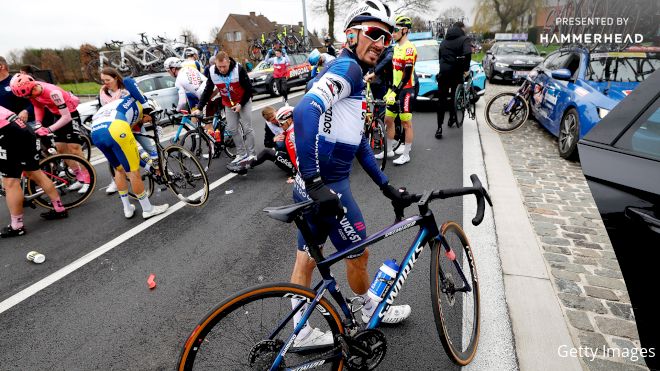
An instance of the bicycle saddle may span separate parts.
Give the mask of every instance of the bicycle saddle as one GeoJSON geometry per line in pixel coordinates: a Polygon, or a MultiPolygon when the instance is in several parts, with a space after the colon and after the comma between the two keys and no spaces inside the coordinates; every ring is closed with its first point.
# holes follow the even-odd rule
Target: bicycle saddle
{"type": "Polygon", "coordinates": [[[298,203],[284,206],[276,207],[269,207],[262,210],[268,214],[268,216],[274,219],[288,223],[292,222],[298,214],[309,207],[315,203],[311,200],[309,200],[298,203]]]}

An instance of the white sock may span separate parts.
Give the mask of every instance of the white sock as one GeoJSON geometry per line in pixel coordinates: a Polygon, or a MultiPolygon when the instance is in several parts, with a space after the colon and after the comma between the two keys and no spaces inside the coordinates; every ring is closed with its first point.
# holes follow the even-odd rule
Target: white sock
{"type": "Polygon", "coordinates": [[[130,203],[128,197],[128,191],[118,191],[120,198],[121,201],[125,210],[129,210],[130,208],[130,203]]]}
{"type": "Polygon", "coordinates": [[[148,212],[152,210],[153,206],[152,206],[146,193],[146,191],[144,191],[144,192],[137,196],[139,202],[143,211],[148,212]]]}
{"type": "Polygon", "coordinates": [[[410,151],[411,149],[412,143],[406,143],[405,146],[403,155],[409,156],[410,151]]]}
{"type": "Polygon", "coordinates": [[[387,139],[387,142],[388,152],[392,152],[394,147],[394,139],[387,139]]]}
{"type": "MultiPolygon", "coordinates": [[[[308,308],[308,304],[304,304],[298,312],[294,314],[293,322],[294,328],[297,327],[300,321],[303,314],[308,308]]],[[[304,339],[307,335],[312,329],[307,321],[304,326],[301,330],[298,336],[299,339],[304,339]]],[[[295,309],[299,305],[300,301],[299,299],[291,299],[292,309],[295,309]]]]}
{"type": "Polygon", "coordinates": [[[375,303],[368,295],[368,293],[364,293],[366,294],[358,295],[362,297],[364,301],[364,305],[362,309],[363,314],[370,318],[374,311],[376,307],[375,303]]]}

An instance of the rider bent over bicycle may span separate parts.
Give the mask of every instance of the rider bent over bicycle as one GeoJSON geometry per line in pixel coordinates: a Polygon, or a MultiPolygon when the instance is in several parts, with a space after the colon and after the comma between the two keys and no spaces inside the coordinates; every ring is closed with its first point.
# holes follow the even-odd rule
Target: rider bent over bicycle
{"type": "MultiPolygon", "coordinates": [[[[349,179],[353,159],[357,158],[361,165],[386,196],[396,202],[404,203],[401,193],[388,184],[388,178],[379,168],[369,144],[363,135],[364,73],[376,64],[378,58],[384,49],[391,41],[394,24],[390,9],[377,0],[359,3],[348,15],[344,27],[349,46],[311,82],[311,88],[294,110],[294,130],[299,172],[296,176],[293,197],[296,203],[312,198],[318,205],[318,215],[306,220],[321,245],[329,237],[336,248],[342,252],[354,243],[366,238],[366,226],[359,208],[351,194],[349,179]]],[[[371,283],[368,271],[368,250],[346,260],[348,281],[352,290],[364,299],[363,320],[367,322],[376,306],[366,294],[371,283]]],[[[299,231],[298,238],[298,251],[291,279],[292,283],[310,287],[315,262],[307,253],[306,242],[299,231]]],[[[332,334],[323,332],[306,324],[293,344],[293,348],[314,347],[333,343],[332,334]]],[[[411,310],[408,305],[390,307],[382,321],[386,323],[399,323],[410,315],[411,310]]],[[[300,312],[294,316],[295,326],[299,323],[301,316],[300,312]]],[[[291,299],[294,309],[298,304],[297,299],[291,299]]]]}

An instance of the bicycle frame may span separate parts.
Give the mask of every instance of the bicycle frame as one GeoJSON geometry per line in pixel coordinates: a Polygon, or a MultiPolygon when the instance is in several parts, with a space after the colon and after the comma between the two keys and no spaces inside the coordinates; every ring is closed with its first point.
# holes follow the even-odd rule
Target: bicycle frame
{"type": "MultiPolygon", "coordinates": [[[[366,247],[412,227],[419,226],[420,229],[401,263],[401,267],[395,278],[393,283],[386,292],[382,301],[378,304],[365,328],[372,329],[378,327],[385,313],[393,303],[406,281],[425,245],[431,243],[434,239],[440,241],[446,252],[446,256],[452,260],[465,285],[459,291],[473,291],[466,278],[453,252],[438,230],[434,216],[428,206],[419,201],[420,215],[410,217],[402,220],[370,236],[347,250],[335,253],[325,258],[318,247],[309,248],[309,253],[316,260],[318,269],[322,277],[322,281],[315,286],[316,297],[310,302],[305,298],[299,303],[269,336],[270,341],[286,326],[293,317],[305,304],[309,304],[294,331],[288,338],[272,365],[271,370],[277,370],[283,360],[285,355],[314,310],[318,310],[317,305],[327,291],[339,306],[346,319],[351,321],[345,324],[351,327],[357,327],[357,322],[343,295],[341,294],[335,279],[329,267],[350,255],[358,253],[366,247]]],[[[301,365],[297,365],[297,369],[305,369],[305,367],[317,367],[328,361],[342,356],[342,349],[335,348],[335,353],[321,359],[314,359],[301,365]]],[[[316,241],[304,218],[301,214],[294,220],[306,241],[316,241]]],[[[320,244],[308,243],[308,246],[317,246],[320,244]]],[[[445,279],[443,271],[441,281],[445,279]]]]}

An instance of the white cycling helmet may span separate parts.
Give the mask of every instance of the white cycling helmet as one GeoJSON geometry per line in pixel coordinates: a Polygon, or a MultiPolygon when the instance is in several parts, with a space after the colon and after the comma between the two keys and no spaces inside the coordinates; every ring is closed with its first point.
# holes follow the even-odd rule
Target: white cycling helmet
{"type": "Polygon", "coordinates": [[[184,51],[184,57],[190,57],[188,56],[198,55],[198,50],[192,47],[187,47],[184,51]]]}
{"type": "Polygon", "coordinates": [[[286,106],[280,107],[276,113],[276,120],[281,124],[285,122],[290,118],[292,118],[293,114],[294,107],[288,105],[284,105],[286,106]]]}
{"type": "Polygon", "coordinates": [[[366,1],[361,1],[349,11],[344,23],[344,31],[354,24],[369,21],[378,21],[386,24],[390,32],[393,32],[394,24],[393,14],[389,7],[378,0],[368,0],[366,1]]]}
{"type": "Polygon", "coordinates": [[[168,70],[171,68],[181,68],[182,61],[179,58],[175,57],[168,57],[164,62],[164,67],[167,71],[168,70]]]}

